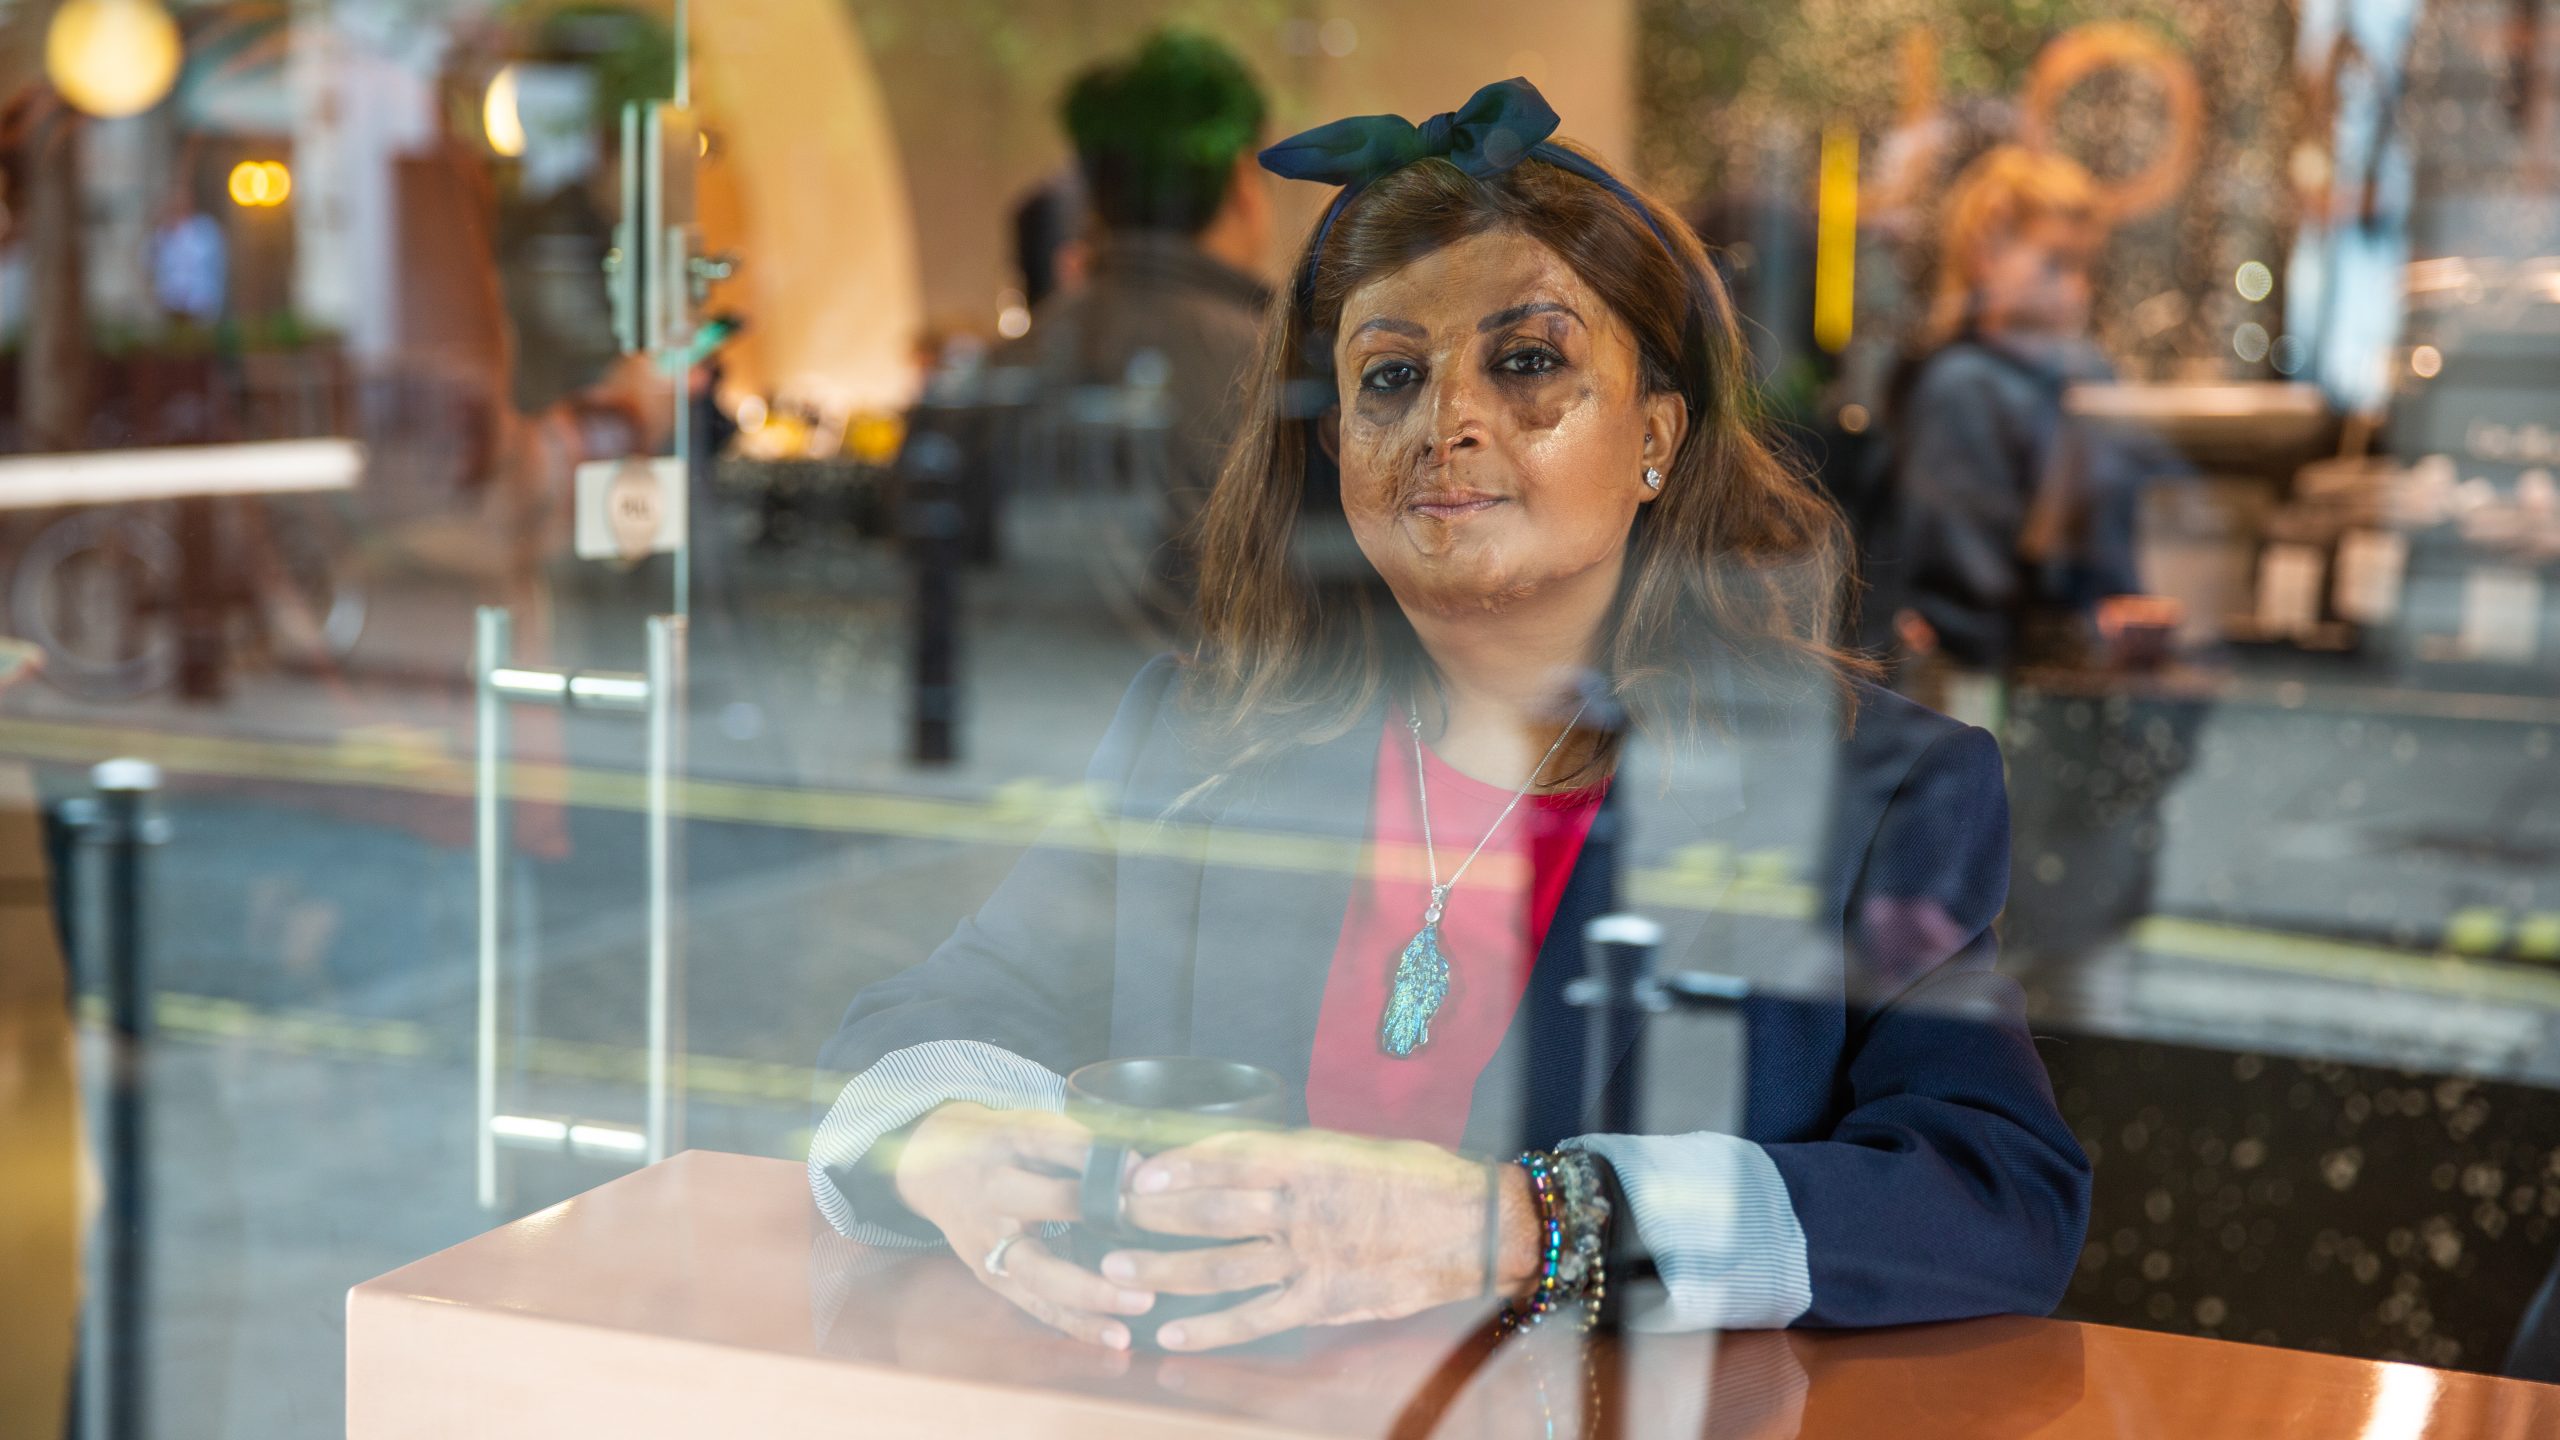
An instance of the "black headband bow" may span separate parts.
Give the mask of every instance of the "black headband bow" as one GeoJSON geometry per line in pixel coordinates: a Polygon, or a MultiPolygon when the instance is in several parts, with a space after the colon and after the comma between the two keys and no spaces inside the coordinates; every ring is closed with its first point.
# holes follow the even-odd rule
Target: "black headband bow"
{"type": "Polygon", "coordinates": [[[1338,185],[1355,191],[1388,173],[1425,158],[1445,158],[1468,174],[1484,179],[1512,168],[1557,130],[1560,118],[1528,80],[1517,78],[1481,87],[1460,110],[1434,116],[1417,126],[1396,115],[1357,116],[1337,120],[1279,142],[1260,152],[1259,163],[1281,177],[1338,185]]]}
{"type": "Polygon", "coordinates": [[[1294,135],[1259,152],[1259,164],[1278,176],[1343,186],[1325,215],[1298,286],[1302,304],[1312,300],[1315,269],[1336,218],[1354,194],[1385,175],[1423,159],[1440,157],[1476,179],[1491,178],[1532,157],[1568,170],[1603,186],[1634,211],[1668,248],[1671,244],[1649,209],[1616,176],[1582,156],[1548,141],[1561,120],[1530,81],[1516,77],[1482,86],[1459,110],[1432,116],[1418,126],[1394,114],[1349,117],[1294,135]]]}

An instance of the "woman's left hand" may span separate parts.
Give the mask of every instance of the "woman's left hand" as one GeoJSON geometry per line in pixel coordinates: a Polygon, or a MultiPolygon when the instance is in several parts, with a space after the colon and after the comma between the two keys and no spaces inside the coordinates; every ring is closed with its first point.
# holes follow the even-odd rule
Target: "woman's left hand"
{"type": "MultiPolygon", "coordinates": [[[[1300,1327],[1393,1318],[1484,1293],[1487,1167],[1425,1142],[1378,1140],[1320,1131],[1279,1132],[1229,1132],[1152,1157],[1130,1176],[1125,1215],[1134,1227],[1169,1234],[1234,1240],[1234,1244],[1177,1252],[1119,1251],[1104,1257],[1102,1273],[1123,1285],[1161,1293],[1206,1294],[1278,1286],[1228,1309],[1167,1325],[1157,1335],[1167,1350],[1208,1350],[1300,1327]]],[[[1524,1205],[1506,1193],[1500,1208],[1505,1220],[1524,1205]]]]}

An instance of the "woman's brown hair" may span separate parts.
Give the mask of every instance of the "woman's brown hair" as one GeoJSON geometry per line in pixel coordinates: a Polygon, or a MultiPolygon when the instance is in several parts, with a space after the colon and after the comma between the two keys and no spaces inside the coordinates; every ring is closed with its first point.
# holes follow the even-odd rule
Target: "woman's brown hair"
{"type": "Polygon", "coordinates": [[[1301,283],[1275,300],[1248,390],[1244,425],[1203,514],[1198,537],[1200,638],[1185,697],[1229,769],[1344,733],[1394,684],[1418,680],[1428,669],[1390,594],[1363,559],[1325,563],[1350,551],[1334,469],[1313,439],[1313,420],[1334,406],[1333,339],[1346,299],[1360,287],[1448,244],[1488,231],[1511,229],[1552,249],[1610,306],[1636,337],[1646,394],[1680,393],[1691,423],[1657,500],[1638,509],[1627,572],[1600,659],[1610,693],[1632,725],[1669,740],[1730,727],[1746,694],[1803,696],[1824,687],[1845,713],[1848,677],[1866,665],[1833,645],[1849,550],[1839,513],[1763,441],[1743,342],[1730,303],[1693,232],[1660,205],[1642,199],[1652,221],[1596,181],[1533,157],[1491,178],[1474,178],[1443,159],[1418,160],[1371,183],[1306,244],[1324,244],[1309,283],[1305,249],[1292,273],[1301,283]]]}

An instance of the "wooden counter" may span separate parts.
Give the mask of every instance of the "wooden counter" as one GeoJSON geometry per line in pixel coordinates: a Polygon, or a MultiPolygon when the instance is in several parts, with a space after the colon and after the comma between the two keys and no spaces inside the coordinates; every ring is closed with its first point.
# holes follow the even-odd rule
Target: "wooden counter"
{"type": "MultiPolygon", "coordinates": [[[[348,1434],[356,1440],[671,1435],[1072,1436],[1543,1435],[1549,1415],[1567,1435],[1585,1371],[1564,1329],[1503,1350],[1459,1384],[1448,1364],[1478,1317],[1445,1311],[1399,1323],[1319,1332],[1257,1355],[1121,1355],[1065,1341],[1020,1316],[946,1256],[899,1257],[845,1243],[818,1221],[797,1163],[691,1151],[354,1288],[348,1310],[348,1434]]],[[[1637,1337],[1624,1355],[1625,1434],[1736,1437],[2160,1437],[2169,1440],[2280,1436],[2492,1440],[2560,1435],[2560,1387],[2067,1322],[2000,1318],[1876,1333],[1637,1337]]]]}

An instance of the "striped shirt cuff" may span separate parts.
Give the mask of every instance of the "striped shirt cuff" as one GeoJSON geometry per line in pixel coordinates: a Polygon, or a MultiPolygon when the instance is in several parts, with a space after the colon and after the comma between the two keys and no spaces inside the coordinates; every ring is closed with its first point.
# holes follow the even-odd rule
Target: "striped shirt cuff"
{"type": "Polygon", "coordinates": [[[1680,1136],[1588,1135],[1564,1143],[1606,1158],[1617,1172],[1641,1239],[1668,1294],[1665,1312],[1639,1322],[1640,1328],[1677,1330],[1778,1328],[1790,1324],[1810,1307],[1812,1297],[1805,1238],[1779,1171],[1762,1147],[1726,1133],[1698,1132],[1680,1136]]]}
{"type": "Polygon", "coordinates": [[[963,1100],[996,1109],[1064,1109],[1064,1079],[1051,1070],[996,1046],[976,1041],[931,1041],[892,1052],[847,1082],[813,1137],[808,1163],[809,1184],[820,1211],[839,1234],[867,1245],[914,1249],[929,1244],[884,1226],[867,1223],[854,1214],[854,1204],[828,1172],[858,1163],[882,1136],[902,1128],[941,1104],[963,1100]]]}

